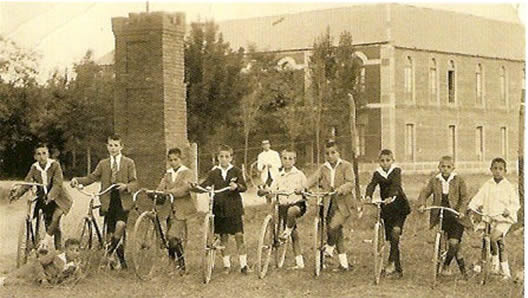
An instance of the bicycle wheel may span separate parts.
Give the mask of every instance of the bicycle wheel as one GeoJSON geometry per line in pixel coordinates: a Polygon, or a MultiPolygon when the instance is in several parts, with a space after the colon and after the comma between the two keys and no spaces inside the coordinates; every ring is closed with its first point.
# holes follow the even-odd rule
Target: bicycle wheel
{"type": "Polygon", "coordinates": [[[203,280],[206,285],[211,279],[212,274],[214,267],[216,252],[215,244],[214,223],[214,217],[209,214],[207,214],[204,219],[203,232],[203,246],[204,252],[202,256],[202,266],[203,280]]]}
{"type": "Polygon", "coordinates": [[[314,222],[314,257],[315,264],[314,273],[317,278],[320,274],[322,268],[323,270],[324,262],[324,248],[323,244],[324,238],[321,219],[317,217],[314,222]]]}
{"type": "Polygon", "coordinates": [[[440,259],[441,249],[442,245],[442,241],[443,241],[441,233],[436,233],[434,247],[432,262],[433,268],[433,273],[432,280],[433,288],[436,284],[439,272],[441,260],[440,259]]]}
{"type": "Polygon", "coordinates": [[[481,275],[480,284],[483,285],[487,283],[491,270],[492,263],[491,256],[491,243],[489,237],[484,237],[483,240],[481,260],[481,275]]]}
{"type": "Polygon", "coordinates": [[[93,228],[91,222],[86,218],[84,218],[79,226],[77,234],[80,242],[80,259],[81,267],[85,269],[90,265],[93,254],[92,250],[93,246],[93,228]]]}
{"type": "Polygon", "coordinates": [[[374,231],[373,249],[374,259],[374,281],[376,285],[379,284],[381,276],[383,269],[384,258],[385,244],[385,234],[384,225],[381,221],[375,224],[374,231]]]}
{"type": "Polygon", "coordinates": [[[35,250],[39,247],[41,240],[43,240],[44,236],[46,235],[46,231],[44,217],[42,211],[39,211],[39,214],[36,220],[35,220],[33,232],[34,237],[33,240],[33,244],[34,244],[29,252],[30,255],[34,249],[35,250]]]}
{"type": "Polygon", "coordinates": [[[277,236],[274,242],[276,247],[275,248],[274,252],[275,258],[275,263],[277,268],[282,268],[284,264],[285,259],[289,243],[290,243],[291,236],[287,238],[287,239],[283,241],[278,238],[278,235],[281,235],[284,229],[282,223],[279,223],[279,228],[277,229],[278,231],[276,235],[277,236]]]}
{"type": "Polygon", "coordinates": [[[152,215],[150,211],[146,211],[141,214],[135,223],[134,230],[132,237],[132,255],[134,263],[135,274],[142,280],[148,280],[152,278],[153,271],[158,263],[161,253],[160,241],[156,230],[157,228],[152,218],[152,215]]]}
{"type": "Polygon", "coordinates": [[[28,255],[29,255],[30,237],[29,228],[28,230],[29,224],[26,218],[20,224],[18,233],[17,246],[17,252],[16,267],[19,268],[23,265],[26,264],[28,255]]]}
{"type": "Polygon", "coordinates": [[[273,219],[271,215],[267,215],[263,222],[261,227],[260,234],[258,242],[257,259],[257,272],[260,279],[264,278],[268,270],[271,257],[271,253],[273,249],[274,234],[273,231],[273,219]]]}

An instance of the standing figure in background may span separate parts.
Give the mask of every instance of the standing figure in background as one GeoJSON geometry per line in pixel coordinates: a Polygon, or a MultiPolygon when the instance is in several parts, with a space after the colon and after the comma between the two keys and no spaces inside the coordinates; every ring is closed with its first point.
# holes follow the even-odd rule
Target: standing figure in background
{"type": "Polygon", "coordinates": [[[280,156],[278,152],[271,149],[271,145],[269,140],[263,140],[262,145],[263,151],[258,155],[257,162],[257,168],[261,173],[261,180],[265,185],[270,186],[272,182],[277,176],[279,172],[279,168],[281,167],[281,161],[280,156]]]}

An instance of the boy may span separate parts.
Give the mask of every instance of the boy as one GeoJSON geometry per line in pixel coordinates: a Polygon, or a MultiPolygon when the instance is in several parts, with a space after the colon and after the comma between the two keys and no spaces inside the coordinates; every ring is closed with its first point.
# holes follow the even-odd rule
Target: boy
{"type": "Polygon", "coordinates": [[[504,237],[512,225],[517,222],[517,213],[520,208],[520,204],[518,195],[514,187],[504,176],[507,171],[506,161],[502,158],[496,158],[492,160],[490,169],[492,173],[493,178],[484,183],[484,184],[470,202],[468,206],[470,210],[478,210],[485,214],[490,216],[493,220],[491,224],[491,243],[492,265],[494,273],[499,273],[499,261],[502,271],[504,280],[512,279],[505,249],[504,237]]]}
{"type": "Polygon", "coordinates": [[[272,181],[276,178],[278,173],[281,166],[281,160],[278,152],[271,149],[271,145],[269,140],[263,140],[262,145],[263,151],[258,154],[257,159],[257,168],[261,173],[261,181],[265,186],[270,186],[272,181]]]}
{"type": "MultiPolygon", "coordinates": [[[[442,156],[439,162],[438,168],[440,173],[430,179],[426,187],[422,189],[418,200],[421,204],[418,210],[423,213],[427,198],[433,195],[433,205],[447,207],[454,209],[461,215],[458,217],[450,212],[444,210],[443,217],[442,230],[447,233],[449,247],[445,261],[442,268],[442,274],[447,276],[451,274],[448,268],[453,258],[455,257],[464,280],[468,279],[465,264],[460,245],[463,236],[465,223],[462,220],[466,212],[467,204],[467,192],[466,185],[463,179],[454,172],[455,166],[452,156],[442,156]]],[[[430,228],[433,228],[439,221],[439,210],[433,210],[430,214],[430,228]]]]}
{"type": "Polygon", "coordinates": [[[124,240],[122,245],[118,245],[125,232],[128,214],[134,203],[131,195],[137,190],[137,185],[136,170],[134,161],[121,153],[123,146],[119,135],[115,134],[107,138],[107,147],[110,157],[100,161],[94,171],[86,177],[74,178],[71,181],[71,186],[75,187],[80,184],[87,185],[97,182],[101,182],[101,189],[106,189],[112,184],[118,185],[100,198],[101,204],[101,215],[105,217],[107,228],[107,235],[110,240],[107,246],[108,257],[112,257],[114,250],[118,257],[122,269],[126,269],[127,266],[124,254],[124,240]]]}
{"type": "MultiPolygon", "coordinates": [[[[27,182],[34,182],[46,185],[46,188],[38,187],[36,195],[40,198],[35,205],[34,216],[36,217],[41,209],[43,214],[46,228],[46,233],[39,249],[44,249],[51,248],[54,241],[55,249],[61,250],[61,239],[60,220],[62,216],[68,213],[72,205],[72,197],[63,189],[63,173],[59,162],[49,158],[49,147],[44,143],[39,143],[34,150],[34,157],[36,161],[31,167],[24,180],[27,182]]],[[[30,187],[28,186],[23,186],[12,192],[10,200],[15,200],[24,194],[30,187]]]]}
{"type": "Polygon", "coordinates": [[[336,191],[336,195],[331,198],[327,215],[327,245],[324,253],[331,257],[336,246],[340,265],[337,271],[345,271],[349,270],[349,266],[345,249],[344,244],[343,225],[351,214],[351,210],[355,205],[354,198],[352,193],[353,187],[353,172],[352,165],[348,162],[340,158],[339,148],[337,143],[333,141],[328,141],[325,147],[325,152],[327,161],[308,179],[307,188],[317,185],[324,191],[336,191]]]}
{"type": "Polygon", "coordinates": [[[395,201],[387,205],[382,205],[381,216],[384,219],[386,240],[390,241],[389,265],[385,270],[387,274],[395,273],[397,278],[401,278],[403,274],[400,257],[399,241],[407,215],[411,212],[408,201],[401,184],[401,169],[394,164],[394,158],[391,150],[385,149],[380,152],[378,157],[380,167],[374,173],[371,180],[366,189],[366,199],[370,202],[373,192],[378,184],[380,188],[380,196],[382,201],[396,197],[395,201]]]}
{"type": "Polygon", "coordinates": [[[174,264],[177,260],[176,268],[182,273],[185,273],[186,269],[184,256],[183,245],[186,236],[185,234],[187,223],[187,219],[196,212],[196,209],[190,191],[190,183],[194,180],[192,171],[182,164],[182,151],[178,148],[173,148],[168,151],[168,158],[169,168],[160,183],[157,189],[173,195],[174,199],[173,205],[170,207],[170,211],[167,219],[169,250],[169,257],[174,264]]]}
{"type": "Polygon", "coordinates": [[[273,181],[268,191],[294,192],[296,193],[287,197],[283,196],[279,196],[279,222],[281,219],[286,227],[280,238],[286,240],[291,234],[292,240],[292,244],[296,262],[296,266],[292,267],[293,270],[304,268],[304,262],[300,244],[300,239],[296,227],[296,220],[305,214],[307,207],[306,202],[300,194],[305,189],[307,181],[306,177],[303,172],[299,170],[294,166],[296,158],[296,152],[291,150],[285,150],[281,152],[282,164],[282,169],[273,181]]]}
{"type": "MultiPolygon", "coordinates": [[[[247,187],[241,170],[231,164],[233,157],[233,149],[226,145],[220,145],[217,151],[217,157],[220,165],[214,167],[209,173],[205,181],[200,184],[203,187],[213,186],[218,190],[229,186],[230,190],[215,194],[213,204],[213,213],[215,216],[214,225],[215,233],[220,235],[221,245],[226,247],[229,235],[234,235],[236,241],[240,264],[241,273],[246,274],[250,272],[247,262],[247,249],[244,242],[243,225],[242,215],[244,214],[242,199],[240,193],[246,191],[247,187]]],[[[224,269],[224,273],[229,273],[231,269],[230,257],[222,250],[224,269]]]]}
{"type": "Polygon", "coordinates": [[[0,286],[20,285],[35,282],[42,286],[55,285],[68,281],[73,281],[80,277],[81,269],[78,264],[80,252],[80,242],[76,239],[67,239],[65,243],[65,252],[59,254],[50,251],[43,255],[39,255],[38,258],[26,264],[4,277],[0,277],[0,286]]]}

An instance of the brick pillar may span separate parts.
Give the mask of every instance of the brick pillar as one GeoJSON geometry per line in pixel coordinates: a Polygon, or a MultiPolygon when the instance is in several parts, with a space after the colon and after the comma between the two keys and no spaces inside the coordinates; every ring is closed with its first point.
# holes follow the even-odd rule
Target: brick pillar
{"type": "Polygon", "coordinates": [[[195,169],[187,136],[187,120],[184,79],[184,49],[185,15],[181,13],[172,13],[154,12],[152,13],[130,13],[128,18],[122,17],[112,18],[112,26],[115,38],[115,63],[116,85],[114,104],[114,130],[123,137],[126,154],[135,160],[137,169],[139,182],[142,187],[155,187],[166,169],[166,154],[169,148],[177,146],[184,152],[184,160],[186,164],[195,169]]]}

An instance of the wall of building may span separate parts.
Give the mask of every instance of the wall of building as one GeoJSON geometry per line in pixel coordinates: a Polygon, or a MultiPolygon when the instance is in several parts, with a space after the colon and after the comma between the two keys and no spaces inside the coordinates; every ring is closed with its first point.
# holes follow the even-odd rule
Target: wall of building
{"type": "Polygon", "coordinates": [[[454,124],[456,131],[456,161],[465,167],[488,168],[490,159],[500,156],[512,161],[517,159],[519,110],[522,87],[524,62],[518,61],[435,52],[400,48],[395,48],[394,55],[395,127],[395,135],[396,145],[394,149],[399,160],[403,162],[435,162],[441,155],[450,154],[449,126],[454,124]],[[455,66],[455,103],[448,103],[448,83],[447,74],[449,61],[453,61],[455,66]],[[405,68],[408,64],[408,56],[412,59],[414,97],[405,92],[405,68]],[[414,160],[405,153],[407,124],[414,124],[414,160]],[[433,58],[436,60],[438,97],[431,97],[430,74],[431,62],[433,58]],[[477,100],[476,73],[478,63],[482,66],[481,70],[483,98],[481,105],[477,100]],[[507,89],[506,104],[501,104],[501,88],[500,81],[501,67],[505,68],[507,89]],[[479,159],[477,129],[480,125],[483,129],[484,148],[483,155],[479,159]],[[506,127],[507,135],[506,152],[503,152],[501,127],[506,127]]]}

